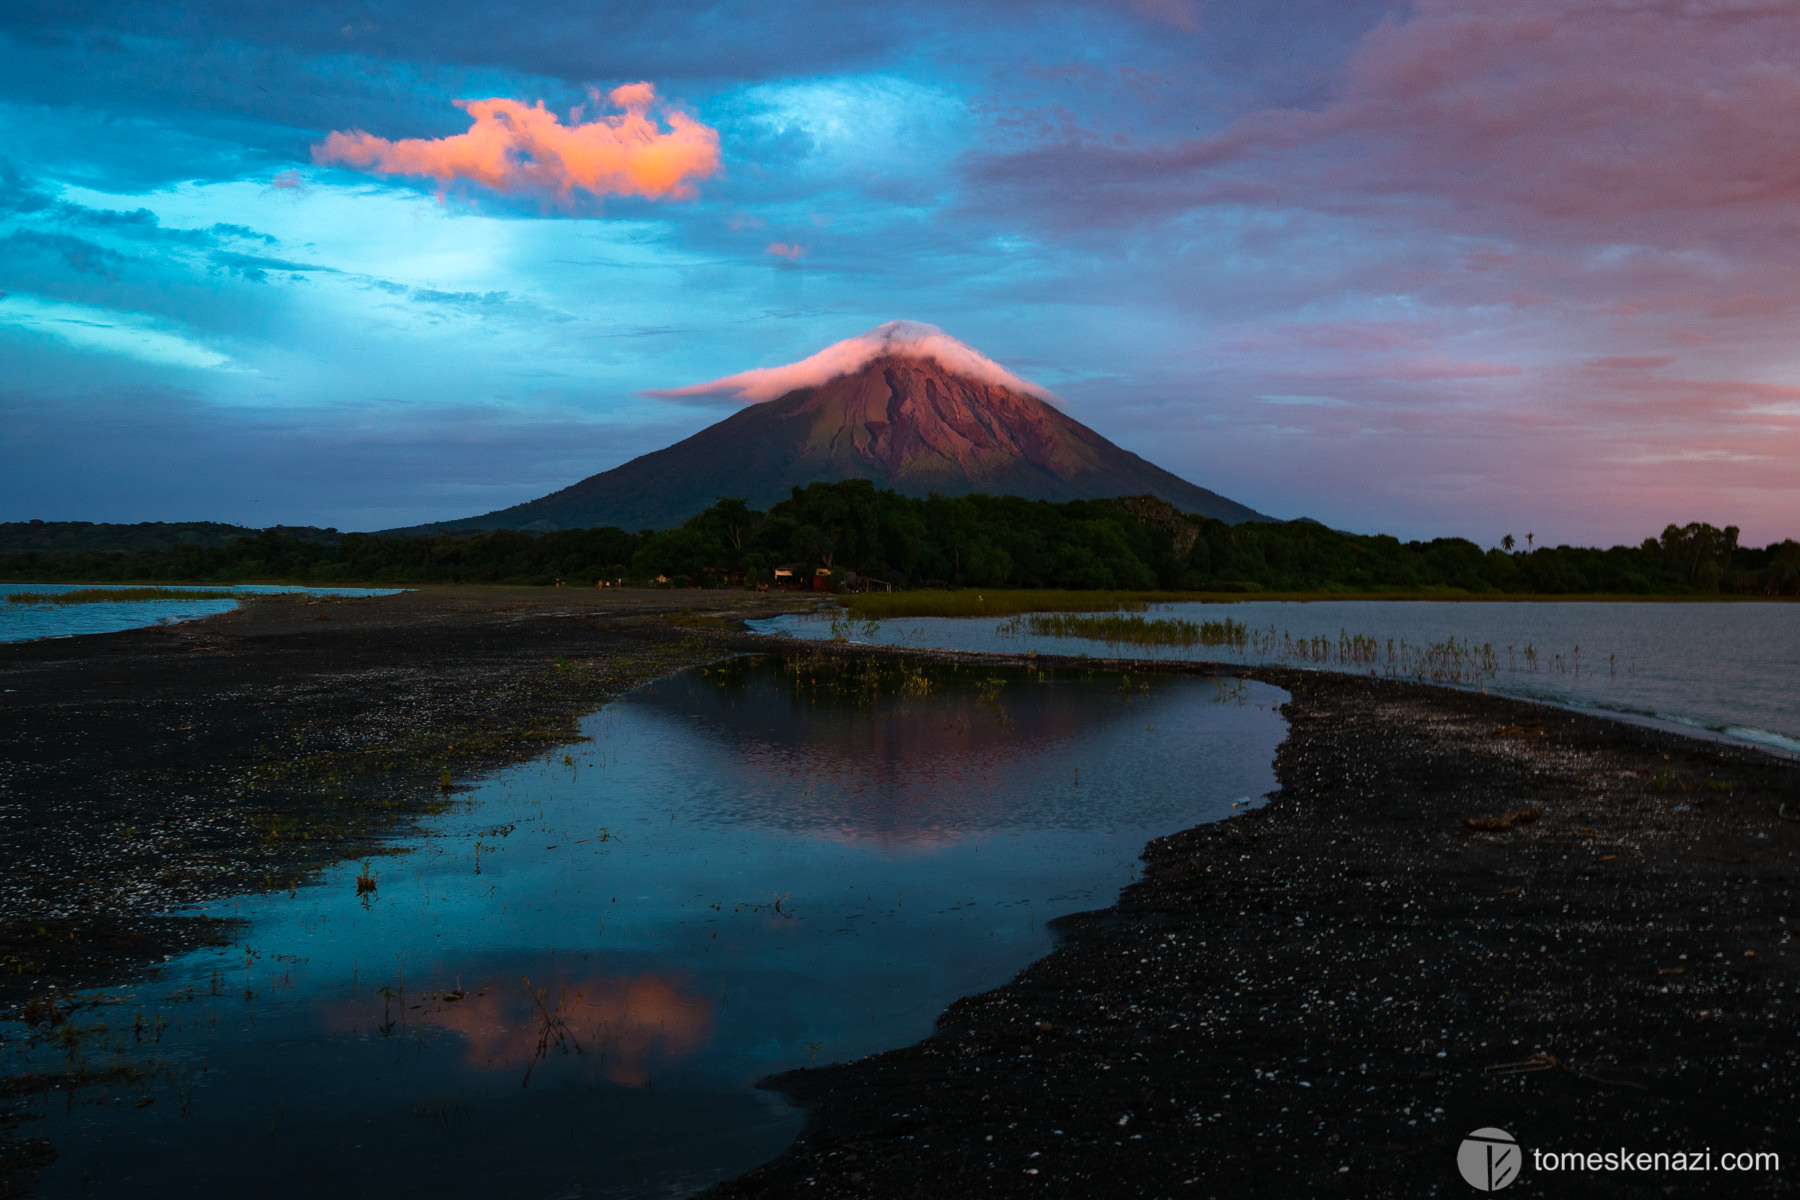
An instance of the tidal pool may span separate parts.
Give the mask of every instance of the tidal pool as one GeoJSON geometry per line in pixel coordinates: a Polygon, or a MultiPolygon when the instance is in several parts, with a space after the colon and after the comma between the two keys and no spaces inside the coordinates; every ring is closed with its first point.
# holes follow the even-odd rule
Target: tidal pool
{"type": "Polygon", "coordinates": [[[61,1155],[45,1174],[46,1195],[379,1194],[648,1197],[688,1194],[776,1155],[799,1131],[802,1114],[753,1083],[771,1072],[853,1058],[920,1039],[951,1000],[1001,984],[1052,947],[1046,920],[1112,903],[1148,839],[1258,804],[1271,789],[1284,693],[1260,684],[1160,676],[1146,689],[1108,673],[930,669],[808,660],[744,659],[654,683],[585,720],[585,741],[485,780],[389,855],[328,872],[316,886],[213,905],[209,912],[247,920],[240,945],[192,955],[76,1014],[67,1040],[24,1049],[9,1026],[7,1070],[129,1067],[136,1079],[36,1097],[30,1135],[50,1137],[61,1155]]]}

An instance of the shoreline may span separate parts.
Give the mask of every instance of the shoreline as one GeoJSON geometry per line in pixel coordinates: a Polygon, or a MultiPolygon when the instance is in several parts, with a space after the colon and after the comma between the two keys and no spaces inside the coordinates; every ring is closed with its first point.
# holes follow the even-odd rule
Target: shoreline
{"type": "MultiPolygon", "coordinates": [[[[275,597],[196,623],[0,647],[0,687],[33,676],[54,700],[0,692],[7,811],[85,778],[99,809],[210,796],[240,833],[239,844],[178,847],[198,864],[250,850],[237,868],[157,883],[178,895],[284,886],[322,864],[369,851],[445,797],[440,781],[525,760],[572,736],[574,718],[636,684],[734,651],[819,654],[1242,676],[1287,689],[1289,733],[1276,762],[1281,789],[1253,813],[1151,842],[1143,876],[1109,909],[1062,918],[1058,947],[1003,988],[956,1002],[923,1043],[770,1081],[809,1110],[806,1133],[779,1159],[714,1189],[710,1196],[1026,1194],[1252,1195],[1277,1178],[1284,1194],[1411,1196],[1464,1187],[1443,1147],[1477,1126],[1499,1124],[1531,1145],[1544,1120],[1650,1150],[1696,1136],[1733,1148],[1733,1106],[1793,1129],[1795,1052],[1765,1030],[1785,1028],[1800,960],[1789,943],[1800,828],[1777,811],[1800,812],[1800,769],[1773,756],[1526,701],[1423,685],[1283,668],[943,652],[791,641],[740,632],[739,617],[794,608],[792,597],[740,598],[737,610],[688,613],[654,593],[448,588],[369,600],[275,597]],[[1539,821],[1494,834],[1461,825],[1530,800],[1545,809],[1539,821]],[[373,745],[379,715],[412,706],[418,719],[373,745]],[[1549,1054],[1556,1065],[1492,1076],[1487,1065],[1549,1054]],[[1714,960],[1706,939],[1728,938],[1754,958],[1714,960]],[[170,763],[220,762],[210,777],[177,779],[170,763]],[[504,697],[507,721],[476,725],[504,697]],[[59,738],[56,762],[31,742],[59,738]],[[1361,977],[1393,978],[1377,997],[1361,977]],[[1730,922],[1706,912],[1729,896],[1730,922]]],[[[19,936],[81,863],[59,862],[46,825],[35,842],[12,820],[0,823],[0,845],[33,874],[0,894],[0,956],[54,953],[61,990],[102,985],[152,965],[164,951],[229,934],[167,913],[169,897],[131,913],[91,888],[46,937],[19,936]]],[[[8,1137],[0,1114],[0,1189],[29,1177],[35,1146],[8,1137]]],[[[45,991],[0,962],[0,1002],[12,1008],[45,991]]],[[[157,860],[112,847],[110,869],[129,880],[157,860]]]]}
{"type": "Polygon", "coordinates": [[[244,892],[285,890],[323,865],[385,851],[391,834],[451,801],[469,776],[533,757],[574,738],[577,719],[636,685],[718,656],[737,615],[794,607],[738,596],[736,607],[696,613],[654,594],[506,588],[461,588],[373,597],[262,595],[212,617],[108,633],[0,644],[0,855],[12,866],[0,883],[0,1011],[14,1011],[35,994],[94,987],[230,933],[222,924],[179,915],[182,906],[244,892]]]}
{"type": "MultiPolygon", "coordinates": [[[[1174,591],[1118,589],[1096,589],[1093,593],[1103,608],[1109,596],[1149,596],[1150,603],[1337,602],[1554,603],[1745,603],[1800,604],[1800,596],[1713,592],[1684,593],[1596,592],[1573,593],[1434,591],[1427,589],[1400,589],[1392,591],[1342,591],[1320,590],[1278,591],[1174,591]]],[[[0,577],[0,585],[11,587],[52,587],[123,589],[142,587],[218,588],[267,587],[445,592],[503,589],[532,593],[628,592],[662,598],[668,603],[687,607],[711,597],[735,597],[744,594],[740,588],[658,587],[595,588],[568,586],[559,589],[537,584],[492,584],[427,581],[244,579],[228,582],[172,578],[117,580],[68,580],[0,577]]],[[[965,593],[1028,596],[1035,591],[1063,594],[1064,589],[984,589],[972,584],[959,587],[890,593],[826,593],[826,597],[853,600],[861,596],[950,596],[965,593]]],[[[796,588],[781,594],[813,600],[822,595],[796,588]]],[[[899,614],[896,618],[939,615],[923,610],[899,614]]],[[[1061,610],[1023,608],[994,614],[1061,610]]]]}
{"type": "MultiPolygon", "coordinates": [[[[1800,802],[1800,769],[1772,756],[1509,698],[1318,672],[1247,670],[1240,674],[1289,689],[1290,733],[1276,761],[1280,790],[1251,812],[1150,843],[1143,876],[1110,908],[1059,919],[1060,945],[1005,986],[952,1004],[925,1041],[851,1063],[787,1073],[764,1082],[808,1111],[807,1131],[783,1157],[705,1193],[710,1200],[750,1197],[1464,1195],[1455,1148],[1470,1130],[1498,1125],[1535,1150],[1793,1150],[1800,1048],[1787,1034],[1800,976],[1793,887],[1800,862],[1800,802]],[[1464,822],[1538,806],[1538,818],[1487,833],[1464,822]]],[[[1795,1186],[1780,1175],[1535,1178],[1528,1158],[1524,1180],[1557,1194],[1597,1196],[1784,1194],[1795,1186]]]]}

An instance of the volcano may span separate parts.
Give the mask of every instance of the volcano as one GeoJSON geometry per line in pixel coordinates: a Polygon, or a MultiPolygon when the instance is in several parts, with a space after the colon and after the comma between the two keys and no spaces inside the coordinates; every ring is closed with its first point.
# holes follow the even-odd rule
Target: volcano
{"type": "Polygon", "coordinates": [[[1236,522],[1271,518],[1179,477],[1117,446],[1042,398],[1051,395],[929,325],[893,321],[787,367],[764,369],[654,395],[677,397],[726,394],[757,402],[672,446],[650,453],[533,501],[480,516],[402,531],[407,533],[497,529],[538,531],[610,525],[632,530],[674,527],[723,497],[738,497],[761,509],[787,497],[794,486],[861,478],[908,495],[988,493],[1057,501],[1152,494],[1189,513],[1236,522]]]}

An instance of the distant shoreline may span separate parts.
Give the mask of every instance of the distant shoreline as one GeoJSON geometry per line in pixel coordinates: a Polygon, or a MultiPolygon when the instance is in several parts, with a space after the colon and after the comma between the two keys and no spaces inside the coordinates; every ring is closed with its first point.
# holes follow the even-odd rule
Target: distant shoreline
{"type": "MultiPolygon", "coordinates": [[[[1694,603],[1699,604],[1800,603],[1800,595],[1759,595],[1739,593],[1512,593],[1419,589],[1388,591],[1141,591],[1110,589],[1075,592],[1062,589],[987,589],[969,586],[951,589],[918,589],[892,592],[813,592],[800,589],[772,594],[797,603],[837,599],[853,611],[872,603],[892,603],[897,610],[882,616],[1008,615],[1041,611],[1075,611],[1059,600],[1044,600],[1044,607],[971,607],[969,611],[946,612],[927,607],[935,603],[955,609],[961,601],[940,601],[932,598],[985,596],[1008,598],[1008,603],[1032,603],[1010,598],[1088,596],[1095,609],[1108,609],[1124,598],[1131,602],[1164,603],[1319,602],[1574,603],[1694,603]],[[919,610],[908,612],[905,597],[918,597],[919,610]]],[[[463,582],[362,579],[326,580],[280,577],[256,577],[230,581],[164,577],[128,580],[88,579],[49,579],[25,576],[0,578],[0,586],[56,586],[119,589],[145,587],[227,588],[256,586],[443,591],[476,587],[514,590],[536,594],[556,594],[554,585],[519,583],[472,584],[463,582]]],[[[633,592],[692,599],[750,594],[748,588],[664,587],[630,587],[633,592]]],[[[591,591],[603,589],[571,584],[562,590],[591,591]]]]}

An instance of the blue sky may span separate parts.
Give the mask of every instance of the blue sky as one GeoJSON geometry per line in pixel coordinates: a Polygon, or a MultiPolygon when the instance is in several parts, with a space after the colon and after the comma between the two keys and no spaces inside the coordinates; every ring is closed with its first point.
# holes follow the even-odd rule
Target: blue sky
{"type": "Polygon", "coordinates": [[[1332,2],[881,5],[548,3],[517,11],[470,3],[42,3],[0,11],[0,519],[218,520],[376,528],[473,514],[543,494],[720,420],[731,405],[642,395],[799,358],[890,319],[926,320],[1066,398],[1073,415],[1161,465],[1267,513],[1407,536],[1535,534],[1541,542],[1638,540],[1673,520],[1738,523],[1753,542],[1800,534],[1800,387],[1795,377],[1800,15],[1730,0],[1375,4],[1332,2]],[[693,178],[691,199],[547,192],[371,171],[316,152],[334,132],[439,140],[471,128],[455,101],[501,99],[596,115],[613,87],[653,84],[662,129],[677,112],[717,134],[717,168],[693,178]]]}

